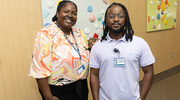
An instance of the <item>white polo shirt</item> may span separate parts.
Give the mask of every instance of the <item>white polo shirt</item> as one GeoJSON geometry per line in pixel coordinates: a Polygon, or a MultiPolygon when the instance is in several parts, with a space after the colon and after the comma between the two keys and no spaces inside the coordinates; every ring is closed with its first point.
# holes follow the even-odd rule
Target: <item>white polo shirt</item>
{"type": "Polygon", "coordinates": [[[138,80],[139,82],[139,76],[140,66],[143,67],[147,66],[154,63],[155,59],[146,41],[139,37],[133,35],[133,39],[130,43],[130,41],[126,41],[125,36],[117,41],[115,39],[111,39],[108,33],[107,37],[107,41],[103,41],[101,42],[100,40],[94,44],[91,51],[90,58],[89,66],[92,68],[99,68],[99,77],[100,87],[99,96],[99,100],[137,100],[140,96],[138,80]],[[114,58],[118,58],[118,54],[113,51],[115,47],[119,49],[120,54],[120,58],[126,59],[125,60],[125,66],[117,67],[114,66],[114,58]]]}

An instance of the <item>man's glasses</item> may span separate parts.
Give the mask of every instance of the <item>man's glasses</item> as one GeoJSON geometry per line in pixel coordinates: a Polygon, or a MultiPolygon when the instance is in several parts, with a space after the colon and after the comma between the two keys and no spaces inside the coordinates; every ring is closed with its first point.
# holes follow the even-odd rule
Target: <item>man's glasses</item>
{"type": "Polygon", "coordinates": [[[108,15],[108,18],[112,19],[116,17],[116,14],[118,18],[121,19],[125,17],[124,13],[121,13],[115,14],[112,13],[108,15]]]}

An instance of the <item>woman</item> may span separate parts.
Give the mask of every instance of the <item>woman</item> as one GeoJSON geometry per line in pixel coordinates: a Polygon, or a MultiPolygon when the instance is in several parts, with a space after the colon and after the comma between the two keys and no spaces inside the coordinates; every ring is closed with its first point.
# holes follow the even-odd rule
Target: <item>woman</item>
{"type": "Polygon", "coordinates": [[[53,18],[53,23],[50,25],[39,30],[35,38],[35,42],[33,50],[32,61],[30,71],[30,76],[33,76],[37,81],[41,95],[42,95],[43,100],[87,100],[88,96],[88,92],[87,81],[86,79],[88,74],[88,70],[89,52],[86,48],[88,48],[87,41],[83,32],[71,27],[76,23],[77,17],[77,8],[76,4],[71,1],[63,1],[59,3],[56,14],[53,18]]]}

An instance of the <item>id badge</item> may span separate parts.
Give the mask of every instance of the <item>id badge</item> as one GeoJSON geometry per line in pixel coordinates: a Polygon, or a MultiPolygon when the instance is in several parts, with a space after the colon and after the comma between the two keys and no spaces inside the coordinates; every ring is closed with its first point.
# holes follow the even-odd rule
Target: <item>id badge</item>
{"type": "Polygon", "coordinates": [[[83,63],[78,69],[78,74],[80,75],[85,69],[85,67],[83,63]]]}
{"type": "Polygon", "coordinates": [[[114,58],[114,67],[124,67],[125,65],[125,58],[114,58]]]}

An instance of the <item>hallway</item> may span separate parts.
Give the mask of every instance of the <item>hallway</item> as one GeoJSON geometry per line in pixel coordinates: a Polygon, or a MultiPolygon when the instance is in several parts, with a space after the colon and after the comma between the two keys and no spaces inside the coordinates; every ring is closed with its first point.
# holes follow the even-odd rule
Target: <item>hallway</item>
{"type": "Polygon", "coordinates": [[[153,84],[151,89],[146,99],[147,100],[180,100],[180,72],[176,73],[168,77],[156,82],[153,83],[155,84],[153,84]]]}

